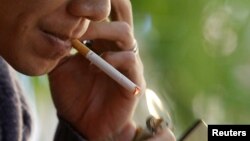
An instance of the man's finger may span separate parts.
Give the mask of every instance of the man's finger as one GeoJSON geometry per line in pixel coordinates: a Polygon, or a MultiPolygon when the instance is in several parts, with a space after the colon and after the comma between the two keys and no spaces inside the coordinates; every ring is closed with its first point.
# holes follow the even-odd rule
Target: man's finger
{"type": "Polygon", "coordinates": [[[127,23],[133,28],[133,21],[132,10],[132,6],[130,0],[111,0],[111,20],[114,21],[123,21],[127,23]]]}
{"type": "Polygon", "coordinates": [[[134,36],[131,27],[125,22],[92,22],[88,30],[81,38],[82,40],[87,39],[89,40],[102,39],[119,43],[120,44],[119,46],[121,50],[128,50],[132,47],[134,46],[135,42],[134,36]]]}
{"type": "Polygon", "coordinates": [[[176,141],[176,139],[173,133],[169,128],[165,128],[165,129],[158,133],[152,138],[147,140],[148,141],[176,141]]]}

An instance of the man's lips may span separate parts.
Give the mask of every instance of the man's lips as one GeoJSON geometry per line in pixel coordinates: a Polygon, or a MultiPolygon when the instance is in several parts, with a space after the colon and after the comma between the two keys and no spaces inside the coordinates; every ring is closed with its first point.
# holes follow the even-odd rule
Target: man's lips
{"type": "Polygon", "coordinates": [[[54,46],[61,50],[65,50],[65,51],[70,49],[71,47],[70,37],[66,35],[54,32],[46,31],[47,30],[42,30],[46,37],[49,42],[54,46]]]}
{"type": "Polygon", "coordinates": [[[62,34],[55,32],[51,32],[44,30],[42,31],[45,32],[45,33],[55,37],[56,38],[57,38],[63,41],[68,41],[70,38],[70,36],[63,34],[62,34]]]}

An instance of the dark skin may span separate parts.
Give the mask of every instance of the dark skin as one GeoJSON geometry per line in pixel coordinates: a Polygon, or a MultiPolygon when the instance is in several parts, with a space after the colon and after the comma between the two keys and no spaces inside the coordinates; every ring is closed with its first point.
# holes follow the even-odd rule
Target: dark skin
{"type": "MultiPolygon", "coordinates": [[[[72,55],[69,52],[71,48],[70,40],[74,39],[87,40],[94,40],[93,48],[107,61],[141,88],[142,95],[146,86],[143,74],[143,66],[139,56],[131,51],[134,45],[135,41],[133,29],[132,10],[130,0],[35,0],[26,0],[22,1],[12,0],[0,0],[0,24],[1,28],[0,39],[0,54],[13,68],[22,73],[29,75],[36,75],[49,74],[49,79],[51,92],[56,109],[59,116],[66,121],[77,131],[91,141],[104,141],[108,140],[123,141],[128,141],[133,139],[136,128],[132,120],[134,109],[139,98],[126,90],[105,74],[94,66],[82,56],[78,54],[72,55]]],[[[171,141],[175,140],[173,133],[168,128],[155,136],[150,141],[164,140],[171,141]]]]}
{"type": "MultiPolygon", "coordinates": [[[[83,135],[92,140],[102,140],[107,139],[124,140],[132,140],[135,132],[135,127],[131,119],[138,98],[115,82],[105,74],[93,66],[82,56],[77,54],[68,58],[59,66],[52,71],[49,75],[53,98],[56,105],[58,110],[58,114],[63,117],[68,121],[72,121],[75,128],[80,130],[83,135]],[[82,83],[81,87],[78,86],[82,83]]],[[[91,24],[86,34],[82,38],[94,40],[93,48],[102,53],[102,57],[134,82],[140,86],[143,92],[145,86],[145,82],[143,76],[143,67],[141,62],[139,56],[130,51],[134,43],[134,39],[132,31],[132,26],[131,4],[124,0],[119,1],[121,2],[114,1],[113,6],[124,5],[126,3],[127,7],[122,6],[122,9],[112,9],[111,19],[116,22],[111,23],[106,21],[94,23],[91,24]],[[126,32],[130,35],[125,37],[118,35],[126,32]]]]}

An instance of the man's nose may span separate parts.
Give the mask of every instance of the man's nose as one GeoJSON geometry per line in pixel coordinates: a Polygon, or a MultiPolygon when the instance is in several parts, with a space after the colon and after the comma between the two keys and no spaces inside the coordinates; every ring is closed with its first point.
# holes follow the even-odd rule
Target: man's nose
{"type": "Polygon", "coordinates": [[[67,11],[72,15],[78,17],[88,18],[89,20],[96,21],[102,20],[109,16],[111,8],[110,0],[70,0],[68,5],[67,7],[67,11]]]}

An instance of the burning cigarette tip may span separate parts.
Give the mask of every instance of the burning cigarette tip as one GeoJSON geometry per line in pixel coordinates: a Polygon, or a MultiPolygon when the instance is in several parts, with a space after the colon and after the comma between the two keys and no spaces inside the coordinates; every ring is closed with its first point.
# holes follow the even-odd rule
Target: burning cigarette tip
{"type": "Polygon", "coordinates": [[[135,87],[135,90],[133,94],[136,95],[138,95],[140,93],[141,89],[139,87],[135,87]]]}

